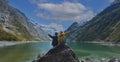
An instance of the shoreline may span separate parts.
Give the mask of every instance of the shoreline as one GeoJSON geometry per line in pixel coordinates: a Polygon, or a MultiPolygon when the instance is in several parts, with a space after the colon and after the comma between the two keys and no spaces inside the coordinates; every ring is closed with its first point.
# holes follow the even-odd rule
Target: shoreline
{"type": "Polygon", "coordinates": [[[21,44],[21,42],[14,42],[4,41],[0,41],[0,47],[10,46],[14,45],[21,44]]]}
{"type": "MultiPolygon", "coordinates": [[[[30,43],[37,42],[43,42],[43,41],[23,41],[25,42],[21,41],[0,41],[0,47],[10,46],[20,44],[30,43]]],[[[112,42],[108,42],[100,41],[102,42],[92,41],[89,41],[85,42],[82,43],[90,43],[103,45],[114,46],[120,46],[120,43],[116,44],[112,42]]],[[[47,41],[44,41],[44,43],[45,42],[47,41]]]]}
{"type": "Polygon", "coordinates": [[[101,41],[99,42],[95,41],[91,41],[93,42],[88,41],[88,42],[85,43],[90,43],[103,45],[114,46],[120,46],[120,43],[109,42],[101,41]]]}
{"type": "Polygon", "coordinates": [[[40,41],[24,41],[26,42],[18,41],[0,41],[0,47],[3,47],[15,45],[28,43],[38,42],[40,41]]]}

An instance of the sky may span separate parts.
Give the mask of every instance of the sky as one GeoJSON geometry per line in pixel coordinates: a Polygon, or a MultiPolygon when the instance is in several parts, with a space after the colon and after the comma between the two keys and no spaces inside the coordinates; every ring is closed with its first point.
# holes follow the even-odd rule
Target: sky
{"type": "Polygon", "coordinates": [[[25,14],[28,18],[32,20],[32,22],[39,24],[51,26],[56,26],[58,28],[63,28],[65,30],[74,22],[84,22],[88,21],[94,17],[95,15],[99,13],[103,10],[113,2],[113,0],[8,0],[9,4],[14,7],[18,9],[25,14]]]}

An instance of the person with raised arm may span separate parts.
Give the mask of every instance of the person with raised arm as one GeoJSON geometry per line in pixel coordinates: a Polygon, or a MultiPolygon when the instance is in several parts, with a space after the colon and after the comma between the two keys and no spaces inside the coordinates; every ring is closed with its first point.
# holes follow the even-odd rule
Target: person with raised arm
{"type": "Polygon", "coordinates": [[[58,36],[58,45],[62,43],[65,43],[66,41],[64,39],[66,35],[70,33],[70,31],[66,32],[61,31],[59,35],[58,36]]]}
{"type": "Polygon", "coordinates": [[[56,31],[54,36],[53,36],[49,34],[48,35],[51,39],[52,37],[52,46],[54,47],[58,45],[58,33],[56,31]]]}

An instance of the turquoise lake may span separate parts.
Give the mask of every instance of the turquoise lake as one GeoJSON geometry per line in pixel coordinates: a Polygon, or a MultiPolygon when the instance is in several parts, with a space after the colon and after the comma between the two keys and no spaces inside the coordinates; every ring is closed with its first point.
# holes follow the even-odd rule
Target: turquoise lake
{"type": "MultiPolygon", "coordinates": [[[[10,46],[0,47],[0,62],[32,62],[32,60],[36,59],[36,57],[40,54],[44,54],[52,48],[51,44],[49,43],[51,42],[33,42],[31,43],[21,44],[10,46]]],[[[67,44],[75,53],[80,59],[85,58],[99,59],[100,58],[120,58],[120,46],[113,46],[103,45],[88,43],[70,42],[72,43],[67,43],[67,44]]]]}

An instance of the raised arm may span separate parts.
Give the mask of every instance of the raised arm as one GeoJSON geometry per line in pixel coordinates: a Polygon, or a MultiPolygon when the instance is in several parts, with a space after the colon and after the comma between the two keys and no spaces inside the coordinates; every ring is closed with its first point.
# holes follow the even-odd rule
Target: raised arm
{"type": "Polygon", "coordinates": [[[51,38],[53,38],[53,36],[49,34],[47,35],[51,38]]]}
{"type": "Polygon", "coordinates": [[[64,35],[66,35],[70,33],[70,31],[66,32],[64,32],[64,35]]]}

